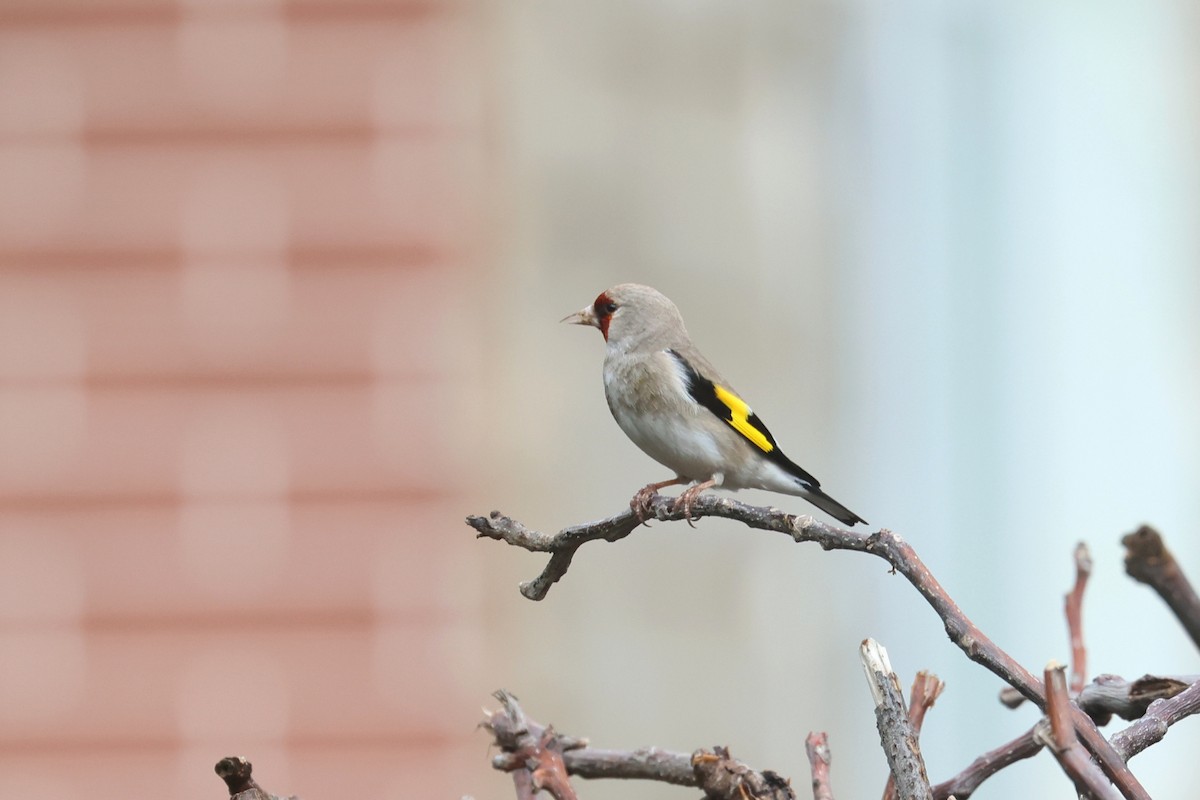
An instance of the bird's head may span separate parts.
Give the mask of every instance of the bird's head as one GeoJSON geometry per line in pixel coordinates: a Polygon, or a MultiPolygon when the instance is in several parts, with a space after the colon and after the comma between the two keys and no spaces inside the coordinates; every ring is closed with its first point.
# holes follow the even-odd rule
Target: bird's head
{"type": "Polygon", "coordinates": [[[603,292],[589,305],[561,320],[573,324],[590,325],[599,329],[610,346],[628,350],[646,347],[661,349],[678,346],[688,340],[681,315],[673,302],[653,288],[637,284],[627,283],[615,286],[603,292]]]}

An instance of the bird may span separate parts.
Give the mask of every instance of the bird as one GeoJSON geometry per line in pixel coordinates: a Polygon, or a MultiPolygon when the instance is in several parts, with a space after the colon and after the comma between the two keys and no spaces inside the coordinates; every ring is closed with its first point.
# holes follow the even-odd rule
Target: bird
{"type": "Polygon", "coordinates": [[[754,488],[799,496],[847,526],[867,522],[823,491],[818,480],[784,455],[772,434],[754,411],[693,345],[676,304],[654,288],[634,283],[622,283],[600,293],[592,303],[560,321],[598,328],[606,341],[603,378],[607,404],[620,429],[646,454],[675,473],[675,477],[646,485],[635,494],[630,504],[643,523],[653,496],[667,486],[687,485],[674,504],[691,525],[691,509],[698,495],[711,488],[735,489],[754,488]]]}

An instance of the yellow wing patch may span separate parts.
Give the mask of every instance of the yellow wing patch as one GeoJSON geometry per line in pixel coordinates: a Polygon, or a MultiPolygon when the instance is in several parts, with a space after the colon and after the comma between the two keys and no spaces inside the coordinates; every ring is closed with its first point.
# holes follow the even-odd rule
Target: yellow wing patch
{"type": "Polygon", "coordinates": [[[775,449],[767,435],[750,421],[753,412],[743,400],[735,394],[718,385],[713,385],[717,399],[728,408],[730,413],[729,424],[747,439],[764,452],[768,453],[775,449]]]}

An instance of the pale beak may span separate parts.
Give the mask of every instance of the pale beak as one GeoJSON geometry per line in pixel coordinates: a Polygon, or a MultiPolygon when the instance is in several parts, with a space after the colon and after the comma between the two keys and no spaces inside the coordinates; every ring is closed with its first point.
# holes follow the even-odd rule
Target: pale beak
{"type": "Polygon", "coordinates": [[[589,325],[595,327],[599,327],[599,325],[592,306],[586,306],[581,310],[569,315],[559,322],[564,322],[581,325],[589,325]]]}

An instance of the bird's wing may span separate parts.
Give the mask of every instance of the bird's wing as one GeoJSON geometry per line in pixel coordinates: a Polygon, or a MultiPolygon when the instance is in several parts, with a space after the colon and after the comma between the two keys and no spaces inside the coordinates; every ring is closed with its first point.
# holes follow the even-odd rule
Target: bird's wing
{"type": "Polygon", "coordinates": [[[816,479],[785,456],[780,450],[773,436],[763,422],[733,390],[703,375],[698,367],[676,350],[668,348],[667,353],[679,367],[686,388],[691,399],[717,416],[766,457],[814,488],[820,487],[816,479]]]}

